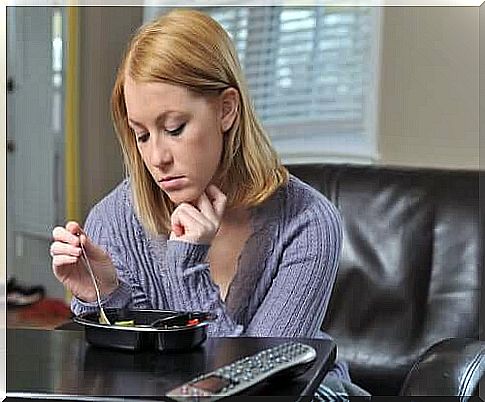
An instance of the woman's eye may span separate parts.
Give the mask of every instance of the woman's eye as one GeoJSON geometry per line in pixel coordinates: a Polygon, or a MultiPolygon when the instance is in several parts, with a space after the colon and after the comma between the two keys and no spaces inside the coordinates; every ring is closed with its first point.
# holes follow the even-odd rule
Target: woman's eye
{"type": "Polygon", "coordinates": [[[149,137],[149,133],[147,132],[142,133],[136,134],[137,142],[142,143],[143,143],[147,141],[149,137]]]}
{"type": "Polygon", "coordinates": [[[182,132],[186,125],[186,123],[184,123],[175,129],[171,130],[167,129],[165,130],[168,134],[172,136],[176,136],[180,134],[182,132]]]}

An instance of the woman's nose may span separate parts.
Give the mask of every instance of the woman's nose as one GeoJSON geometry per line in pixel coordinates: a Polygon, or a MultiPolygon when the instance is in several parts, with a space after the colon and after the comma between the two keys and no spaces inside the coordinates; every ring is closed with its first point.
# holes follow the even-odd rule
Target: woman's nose
{"type": "Polygon", "coordinates": [[[153,141],[150,148],[150,163],[154,166],[161,166],[169,164],[173,162],[173,156],[171,151],[169,145],[159,138],[157,140],[153,141]]]}

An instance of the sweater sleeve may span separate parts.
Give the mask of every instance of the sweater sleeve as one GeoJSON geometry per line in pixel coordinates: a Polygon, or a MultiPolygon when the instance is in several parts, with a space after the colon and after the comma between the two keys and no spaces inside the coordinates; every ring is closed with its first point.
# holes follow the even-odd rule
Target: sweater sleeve
{"type": "Polygon", "coordinates": [[[277,239],[275,248],[279,251],[280,260],[272,284],[251,321],[245,329],[244,334],[250,336],[305,337],[314,337],[321,333],[320,328],[325,315],[336,278],[343,238],[340,214],[334,205],[327,201],[313,204],[292,220],[291,229],[286,231],[283,238],[277,239]]]}
{"type": "Polygon", "coordinates": [[[332,204],[329,203],[310,207],[296,219],[292,229],[281,239],[277,240],[281,243],[281,256],[272,285],[246,329],[234,322],[221,299],[218,286],[211,280],[209,264],[203,262],[209,247],[175,240],[168,240],[166,269],[162,271],[162,280],[166,291],[170,293],[171,308],[177,310],[200,310],[216,312],[218,318],[214,324],[210,326],[211,336],[257,336],[312,337],[318,333],[325,314],[336,275],[342,240],[342,234],[339,214],[332,204]]]}
{"type": "MultiPolygon", "coordinates": [[[[88,215],[85,224],[84,229],[86,233],[94,243],[101,247],[111,258],[112,262],[116,269],[119,285],[115,291],[101,299],[102,306],[106,308],[118,308],[131,307],[132,289],[126,262],[122,252],[112,241],[114,237],[111,233],[110,226],[104,222],[104,215],[100,209],[99,205],[93,208],[88,215]]],[[[97,311],[98,309],[97,302],[86,302],[74,297],[71,299],[71,309],[75,315],[97,311]]]]}

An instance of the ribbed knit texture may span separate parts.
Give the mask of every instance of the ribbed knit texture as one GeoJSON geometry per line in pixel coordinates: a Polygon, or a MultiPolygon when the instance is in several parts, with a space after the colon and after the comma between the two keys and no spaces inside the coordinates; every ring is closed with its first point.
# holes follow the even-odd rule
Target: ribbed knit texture
{"type": "MultiPolygon", "coordinates": [[[[121,285],[114,293],[103,299],[103,306],[158,309],[211,311],[217,314],[217,320],[209,326],[209,336],[237,336],[330,338],[320,330],[335,281],[342,240],[342,231],[339,212],[322,194],[291,175],[288,185],[282,187],[263,204],[251,210],[252,232],[242,250],[234,278],[229,287],[225,302],[221,299],[219,288],[211,278],[209,264],[204,262],[210,247],[176,240],[168,240],[166,236],[149,236],[135,215],[129,181],[124,181],[92,209],[85,223],[85,230],[90,238],[110,255],[118,273],[121,285]]],[[[74,298],[70,306],[76,315],[97,309],[96,303],[87,303],[74,298]]],[[[350,381],[346,364],[337,363],[331,373],[350,381]]]]}

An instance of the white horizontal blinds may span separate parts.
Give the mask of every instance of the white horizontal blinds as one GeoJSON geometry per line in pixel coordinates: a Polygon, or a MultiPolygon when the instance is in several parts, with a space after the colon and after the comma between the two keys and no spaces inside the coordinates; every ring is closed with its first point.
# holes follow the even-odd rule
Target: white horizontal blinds
{"type": "MultiPolygon", "coordinates": [[[[259,75],[254,74],[253,69],[249,67],[247,73],[257,108],[263,121],[268,128],[291,124],[304,124],[308,122],[322,122],[320,134],[328,130],[363,130],[366,86],[368,82],[365,55],[368,51],[369,38],[365,34],[366,14],[357,8],[344,8],[317,7],[313,8],[272,8],[274,15],[268,40],[260,42],[259,49],[255,50],[266,56],[265,68],[259,70],[259,75]]],[[[271,129],[272,135],[278,135],[277,131],[271,129]]]]}
{"type": "Polygon", "coordinates": [[[370,129],[366,127],[370,105],[370,92],[374,86],[373,81],[376,61],[374,56],[376,16],[371,7],[308,7],[212,7],[204,10],[221,23],[235,41],[255,105],[259,115],[272,137],[276,146],[284,137],[307,136],[314,137],[339,134],[365,135],[370,129]]]}
{"type": "Polygon", "coordinates": [[[249,9],[246,7],[219,7],[215,8],[201,9],[206,12],[207,12],[220,23],[222,27],[226,30],[236,46],[239,58],[241,64],[244,65],[244,62],[247,44],[248,20],[249,9]]]}

